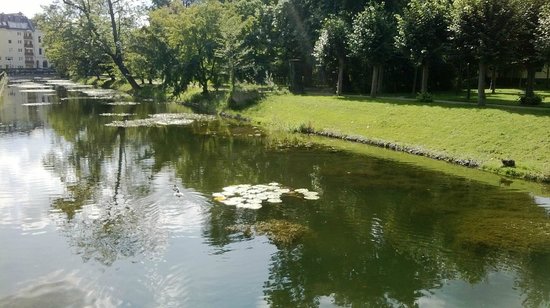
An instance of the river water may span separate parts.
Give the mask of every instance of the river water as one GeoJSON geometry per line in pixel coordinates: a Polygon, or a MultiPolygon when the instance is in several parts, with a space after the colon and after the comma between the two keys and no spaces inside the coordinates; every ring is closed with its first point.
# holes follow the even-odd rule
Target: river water
{"type": "Polygon", "coordinates": [[[104,126],[116,119],[108,114],[128,113],[130,118],[146,118],[148,114],[186,111],[180,106],[145,101],[134,105],[109,105],[105,99],[86,99],[84,94],[62,88],[29,90],[11,85],[6,90],[0,104],[0,307],[99,307],[122,306],[151,307],[404,307],[544,307],[550,305],[550,228],[548,186],[536,191],[511,189],[508,180],[490,183],[425,168],[415,164],[308,145],[287,147],[255,128],[224,121],[202,122],[187,126],[120,128],[104,126]],[[319,193],[319,200],[307,200],[293,196],[282,196],[282,203],[264,205],[259,211],[220,204],[211,195],[232,184],[262,184],[276,182],[290,188],[306,188],[319,193]],[[288,244],[253,229],[259,222],[289,222],[308,231],[288,244]]]}

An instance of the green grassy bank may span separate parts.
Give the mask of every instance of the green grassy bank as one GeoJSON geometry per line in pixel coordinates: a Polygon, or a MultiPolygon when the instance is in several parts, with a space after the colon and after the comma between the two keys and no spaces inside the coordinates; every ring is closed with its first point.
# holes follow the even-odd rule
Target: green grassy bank
{"type": "Polygon", "coordinates": [[[452,104],[424,103],[383,100],[377,100],[361,97],[341,97],[314,95],[297,96],[286,94],[268,96],[257,105],[246,110],[241,113],[267,127],[280,130],[294,130],[324,132],[330,131],[345,135],[362,136],[370,140],[389,142],[405,147],[420,149],[425,153],[435,153],[427,156],[447,157],[458,160],[471,160],[479,163],[479,168],[505,175],[550,182],[550,110],[477,107],[467,104],[460,105],[452,104]],[[517,163],[515,168],[503,167],[501,159],[513,159],[517,163]]]}

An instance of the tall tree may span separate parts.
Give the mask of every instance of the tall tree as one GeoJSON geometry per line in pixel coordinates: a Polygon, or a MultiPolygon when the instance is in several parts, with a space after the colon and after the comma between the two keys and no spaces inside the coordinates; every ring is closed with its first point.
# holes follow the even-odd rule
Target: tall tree
{"type": "Polygon", "coordinates": [[[394,20],[385,9],[383,4],[371,3],[361,12],[355,16],[353,20],[352,31],[349,36],[349,46],[351,54],[371,64],[373,68],[371,91],[371,96],[376,97],[379,87],[379,79],[381,68],[386,61],[390,58],[394,51],[394,43],[395,25],[394,20]]]}
{"type": "Polygon", "coordinates": [[[111,59],[101,51],[99,44],[96,41],[87,39],[87,33],[81,25],[84,21],[69,10],[58,5],[54,4],[44,8],[44,14],[40,15],[35,18],[36,23],[44,33],[44,44],[46,48],[48,57],[55,67],[58,73],[64,76],[75,76],[79,77],[98,76],[105,73],[112,75],[113,63],[111,59]]]}
{"type": "Polygon", "coordinates": [[[550,89],[550,4],[545,4],[541,9],[539,17],[539,25],[537,29],[538,36],[537,39],[537,50],[544,56],[547,67],[547,74],[546,87],[550,89]]]}
{"type": "Polygon", "coordinates": [[[245,39],[251,31],[251,27],[255,22],[255,18],[251,16],[241,16],[237,11],[233,3],[227,3],[225,7],[221,24],[220,33],[221,35],[219,45],[216,54],[221,64],[226,70],[229,77],[230,89],[231,94],[233,94],[237,78],[237,70],[245,69],[251,59],[247,56],[250,52],[251,48],[246,45],[245,39]]]}
{"type": "Polygon", "coordinates": [[[441,56],[447,44],[449,36],[448,28],[450,24],[449,2],[446,0],[412,0],[404,10],[402,14],[396,16],[398,33],[396,37],[396,46],[406,55],[410,58],[415,67],[422,66],[422,73],[421,94],[427,94],[428,90],[428,79],[430,63],[441,56]]]}
{"type": "Polygon", "coordinates": [[[185,7],[178,3],[174,3],[169,7],[155,11],[150,15],[151,23],[166,33],[167,44],[175,56],[175,66],[177,70],[170,72],[169,84],[174,87],[174,94],[179,94],[185,91],[190,83],[194,81],[198,82],[204,94],[208,93],[208,83],[216,80],[220,72],[221,64],[217,54],[223,40],[221,26],[224,15],[224,5],[216,1],[210,1],[185,7]]]}
{"type": "Polygon", "coordinates": [[[534,97],[534,87],[536,71],[544,65],[545,61],[544,49],[539,47],[539,43],[543,43],[540,39],[544,37],[544,31],[538,32],[541,30],[540,25],[544,18],[542,10],[543,6],[548,0],[523,0],[517,2],[519,19],[521,20],[519,27],[519,43],[517,47],[517,56],[520,63],[524,66],[527,71],[527,79],[525,93],[526,97],[534,97]]]}
{"type": "Polygon", "coordinates": [[[316,59],[321,65],[330,69],[336,67],[338,68],[337,81],[337,88],[336,92],[338,96],[342,95],[344,71],[344,67],[348,51],[347,39],[349,26],[345,20],[341,17],[332,16],[326,19],[325,20],[318,39],[314,48],[314,55],[316,59]]]}
{"type": "Polygon", "coordinates": [[[133,26],[134,28],[137,17],[133,8],[134,7],[129,0],[61,0],[66,8],[70,10],[83,21],[80,25],[83,29],[87,37],[98,44],[102,52],[110,57],[124,77],[135,90],[140,88],[132,75],[126,65],[124,56],[125,42],[125,37],[133,26]]]}
{"type": "Polygon", "coordinates": [[[478,105],[485,105],[485,93],[487,69],[489,64],[495,64],[504,59],[511,59],[514,51],[514,46],[517,42],[518,28],[516,20],[517,18],[512,0],[454,0],[453,7],[453,19],[451,27],[452,33],[452,39],[456,47],[460,49],[463,54],[470,55],[478,61],[479,67],[478,90],[478,105]]]}

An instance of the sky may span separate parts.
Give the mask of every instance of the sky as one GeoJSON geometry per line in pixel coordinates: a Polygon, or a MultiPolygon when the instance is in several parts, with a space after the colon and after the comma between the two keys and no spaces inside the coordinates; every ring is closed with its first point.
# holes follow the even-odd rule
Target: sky
{"type": "Polygon", "coordinates": [[[47,5],[53,2],[53,0],[0,0],[0,12],[5,13],[16,13],[21,12],[27,16],[27,17],[32,18],[36,14],[42,11],[41,5],[47,5]]]}

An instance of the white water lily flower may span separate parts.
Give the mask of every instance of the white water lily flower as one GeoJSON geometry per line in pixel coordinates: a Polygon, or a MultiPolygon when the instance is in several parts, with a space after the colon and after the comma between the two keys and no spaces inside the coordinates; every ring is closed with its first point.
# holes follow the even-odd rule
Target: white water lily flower
{"type": "Polygon", "coordinates": [[[302,194],[308,193],[309,191],[308,189],[302,188],[300,189],[296,189],[295,192],[302,194]]]}
{"type": "Polygon", "coordinates": [[[240,203],[236,205],[236,207],[241,208],[251,209],[256,210],[262,208],[262,206],[261,204],[247,203],[240,203]]]}
{"type": "Polygon", "coordinates": [[[318,196],[314,195],[308,195],[304,196],[304,199],[309,200],[318,200],[319,198],[318,196]]]}

